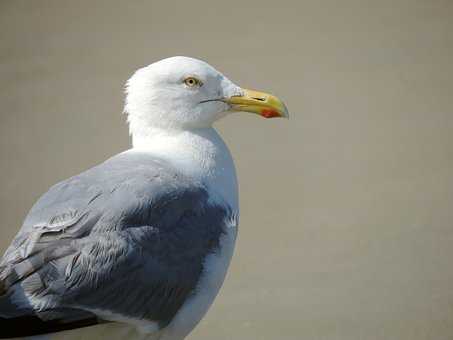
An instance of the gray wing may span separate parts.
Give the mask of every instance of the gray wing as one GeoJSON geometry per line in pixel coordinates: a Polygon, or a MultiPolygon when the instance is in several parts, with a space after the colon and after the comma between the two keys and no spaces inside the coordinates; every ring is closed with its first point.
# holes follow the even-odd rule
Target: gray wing
{"type": "Polygon", "coordinates": [[[98,322],[100,318],[97,311],[105,311],[130,318],[157,322],[161,327],[168,324],[187,298],[194,290],[203,269],[203,259],[218,248],[220,237],[228,220],[232,218],[230,208],[223,204],[213,204],[205,187],[181,175],[167,164],[140,153],[124,153],[88,171],[54,186],[34,206],[27,217],[22,228],[6,252],[0,264],[0,324],[3,330],[18,321],[37,325],[33,331],[31,326],[26,334],[14,332],[11,336],[23,336],[82,326],[98,322]]]}

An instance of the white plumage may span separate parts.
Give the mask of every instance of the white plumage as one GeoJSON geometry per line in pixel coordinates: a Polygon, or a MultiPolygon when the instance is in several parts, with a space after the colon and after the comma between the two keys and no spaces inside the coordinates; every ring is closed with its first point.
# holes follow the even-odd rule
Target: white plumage
{"type": "Polygon", "coordinates": [[[238,189],[235,168],[229,150],[211,124],[233,111],[250,111],[266,117],[287,117],[287,109],[276,97],[263,93],[242,89],[206,63],[188,57],[172,57],[138,70],[127,83],[126,112],[134,147],[98,166],[53,187],[34,206],[19,233],[5,254],[0,265],[1,292],[0,301],[0,329],[12,336],[46,333],[38,338],[144,339],[183,340],[204,316],[222,285],[233,253],[239,216],[238,189]],[[54,330],[84,326],[105,320],[109,323],[50,334],[54,330]],[[23,317],[28,318],[29,329],[11,329],[25,322],[23,317]]]}

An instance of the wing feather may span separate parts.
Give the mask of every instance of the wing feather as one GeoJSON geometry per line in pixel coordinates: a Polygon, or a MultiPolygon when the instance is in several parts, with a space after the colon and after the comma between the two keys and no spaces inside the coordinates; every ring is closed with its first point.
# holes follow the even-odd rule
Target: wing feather
{"type": "Polygon", "coordinates": [[[109,314],[157,322],[162,326],[168,324],[190,294],[194,291],[202,270],[204,257],[217,249],[220,236],[231,212],[225,205],[213,205],[203,185],[182,176],[169,165],[155,159],[138,154],[122,154],[84,173],[54,186],[35,205],[27,217],[21,230],[6,252],[0,264],[0,324],[14,325],[27,319],[30,324],[29,333],[35,334],[95,323],[109,314]]]}

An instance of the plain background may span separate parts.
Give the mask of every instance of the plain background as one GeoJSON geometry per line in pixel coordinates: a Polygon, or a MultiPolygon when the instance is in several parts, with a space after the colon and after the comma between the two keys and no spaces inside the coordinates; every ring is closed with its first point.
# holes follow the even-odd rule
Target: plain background
{"type": "Polygon", "coordinates": [[[285,101],[291,113],[291,120],[266,120],[244,113],[228,117],[217,125],[234,155],[240,182],[241,214],[240,234],[231,269],[216,303],[189,339],[235,339],[394,340],[453,339],[453,2],[449,0],[319,1],[205,1],[0,1],[0,221],[2,250],[7,246],[34,201],[52,184],[80,172],[129,147],[129,137],[122,112],[124,83],[135,69],[168,56],[186,55],[204,59],[242,86],[274,93],[285,101]]]}

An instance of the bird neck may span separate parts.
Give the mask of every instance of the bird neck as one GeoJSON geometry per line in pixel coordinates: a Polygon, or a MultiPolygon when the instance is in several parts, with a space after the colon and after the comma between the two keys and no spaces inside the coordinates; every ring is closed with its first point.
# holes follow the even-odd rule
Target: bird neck
{"type": "Polygon", "coordinates": [[[210,190],[217,193],[220,197],[219,198],[227,201],[231,205],[233,209],[237,209],[237,182],[235,169],[232,157],[227,147],[222,139],[215,129],[211,127],[209,128],[204,128],[185,130],[172,130],[156,128],[151,129],[145,134],[135,134],[132,136],[133,150],[150,153],[169,162],[179,169],[186,175],[209,186],[210,190]]]}

